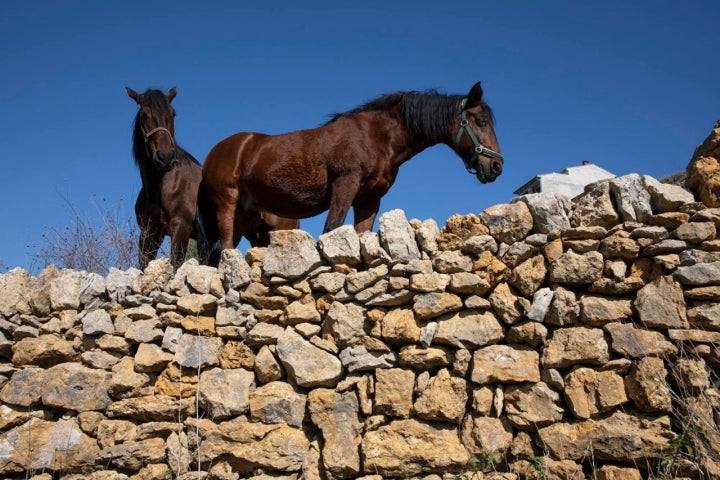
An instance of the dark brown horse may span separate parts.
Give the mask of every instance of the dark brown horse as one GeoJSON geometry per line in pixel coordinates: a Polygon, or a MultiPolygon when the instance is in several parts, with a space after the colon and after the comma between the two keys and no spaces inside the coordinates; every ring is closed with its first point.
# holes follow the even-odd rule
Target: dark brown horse
{"type": "Polygon", "coordinates": [[[176,94],[174,86],[166,94],[159,90],[150,89],[141,94],[127,87],[128,94],[140,107],[134,121],[133,134],[133,152],[135,161],[140,171],[142,186],[135,204],[136,219],[140,230],[139,251],[139,267],[144,270],[148,263],[155,258],[165,236],[169,235],[171,239],[171,263],[176,268],[184,261],[190,237],[197,238],[200,222],[196,218],[198,189],[201,181],[202,169],[198,161],[176,143],[174,123],[175,111],[171,104],[176,94]]]}
{"type": "Polygon", "coordinates": [[[481,183],[491,182],[502,173],[503,160],[494,131],[492,111],[483,98],[483,91],[478,81],[465,96],[440,94],[436,91],[418,92],[399,92],[382,96],[350,111],[336,115],[322,127],[272,136],[247,132],[235,134],[215,145],[206,158],[203,168],[203,185],[209,201],[216,214],[220,248],[235,248],[246,225],[257,220],[260,209],[290,218],[306,218],[329,210],[324,229],[325,233],[343,224],[350,208],[354,207],[354,228],[359,232],[370,230],[378,213],[381,197],[389,190],[397,175],[400,165],[428,147],[441,143],[448,145],[462,158],[468,171],[476,175],[481,183]]]}

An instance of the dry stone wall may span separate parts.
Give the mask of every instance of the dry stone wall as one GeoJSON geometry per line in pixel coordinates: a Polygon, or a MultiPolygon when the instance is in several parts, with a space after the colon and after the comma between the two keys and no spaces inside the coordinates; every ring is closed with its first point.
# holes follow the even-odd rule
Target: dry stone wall
{"type": "Polygon", "coordinates": [[[274,232],[268,249],[226,250],[218,269],[187,262],[175,273],[166,259],[155,260],[144,270],[112,271],[106,276],[49,267],[35,277],[18,268],[0,276],[0,477],[11,479],[253,479],[418,478],[556,479],[720,478],[718,419],[720,397],[716,369],[720,363],[720,210],[699,204],[686,190],[635,174],[594,184],[574,201],[552,194],[527,195],[477,214],[452,216],[441,230],[433,220],[408,222],[400,209],[382,215],[378,233],[356,234],[349,225],[314,239],[302,230],[274,232]]]}

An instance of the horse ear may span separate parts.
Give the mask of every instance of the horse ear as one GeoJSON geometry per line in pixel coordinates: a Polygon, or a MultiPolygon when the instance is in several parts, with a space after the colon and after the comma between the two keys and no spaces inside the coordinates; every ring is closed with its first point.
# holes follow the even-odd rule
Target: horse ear
{"type": "Polygon", "coordinates": [[[468,94],[467,106],[472,106],[479,105],[482,101],[483,89],[482,91],[481,82],[477,82],[471,89],[468,94]]]}
{"type": "Polygon", "coordinates": [[[131,98],[138,103],[140,103],[140,94],[128,87],[126,87],[127,92],[130,98],[131,98]]]}
{"type": "Polygon", "coordinates": [[[168,100],[168,102],[172,102],[172,101],[175,97],[177,93],[176,87],[172,87],[167,93],[166,96],[168,100]]]}

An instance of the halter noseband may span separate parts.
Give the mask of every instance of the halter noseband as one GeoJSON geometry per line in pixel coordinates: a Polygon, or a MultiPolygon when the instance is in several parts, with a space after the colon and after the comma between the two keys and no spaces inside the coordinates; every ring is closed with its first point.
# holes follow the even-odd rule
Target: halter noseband
{"type": "Polygon", "coordinates": [[[175,148],[175,144],[173,136],[171,132],[167,128],[163,127],[158,127],[153,129],[146,133],[141,127],[144,137],[146,146],[147,149],[147,144],[150,139],[150,137],[156,133],[161,131],[167,133],[170,138],[171,143],[174,149],[175,148]]]}
{"type": "Polygon", "coordinates": [[[463,160],[465,164],[467,171],[474,175],[477,171],[475,167],[478,157],[482,155],[495,158],[503,162],[504,158],[503,155],[482,145],[473,132],[466,117],[466,107],[467,99],[463,99],[461,103],[461,116],[460,127],[457,134],[455,144],[455,150],[459,153],[459,148],[463,133],[467,133],[475,147],[473,155],[469,161],[463,160]]]}
{"type": "MultiPolygon", "coordinates": [[[[169,136],[172,147],[174,153],[176,148],[175,142],[172,134],[167,128],[163,127],[158,127],[146,132],[142,127],[141,130],[144,136],[144,143],[147,154],[150,156],[150,151],[148,147],[148,143],[151,137],[155,134],[159,132],[165,132],[169,136]]],[[[177,156],[174,154],[172,160],[168,162],[160,162],[157,160],[155,160],[156,165],[158,166],[160,170],[170,170],[177,161],[177,156]]]]}

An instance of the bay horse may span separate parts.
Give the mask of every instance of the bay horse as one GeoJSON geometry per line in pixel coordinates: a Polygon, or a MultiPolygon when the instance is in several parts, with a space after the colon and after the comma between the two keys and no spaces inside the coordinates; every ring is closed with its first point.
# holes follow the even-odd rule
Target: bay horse
{"type": "MultiPolygon", "coordinates": [[[[197,215],[197,197],[202,175],[202,168],[198,160],[176,143],[174,122],[175,111],[171,104],[177,93],[175,86],[166,93],[155,89],[149,89],[141,94],[127,87],[127,93],[139,106],[133,125],[133,155],[140,172],[142,186],[135,204],[136,219],[140,230],[139,247],[139,268],[143,270],[156,256],[165,236],[171,236],[170,260],[175,269],[184,262],[190,237],[197,238],[202,226],[197,215]]],[[[198,241],[198,249],[202,247],[198,241]]]]}
{"type": "Polygon", "coordinates": [[[335,115],[321,127],[276,135],[248,132],[237,133],[221,141],[211,149],[203,164],[203,188],[216,215],[219,248],[235,248],[245,225],[257,220],[260,211],[265,210],[289,218],[307,218],[329,210],[323,233],[343,225],[350,208],[354,210],[354,226],[358,233],[371,230],[380,205],[381,198],[389,189],[397,176],[400,165],[428,147],[442,143],[453,149],[463,161],[467,170],[482,183],[492,182],[501,174],[504,160],[494,131],[492,110],[484,100],[482,87],[478,81],[466,96],[441,94],[434,90],[399,92],[384,95],[349,111],[335,115]]]}
{"type": "MultiPolygon", "coordinates": [[[[210,249],[208,237],[213,238],[214,211],[204,207],[206,197],[201,190],[202,167],[197,159],[176,143],[174,122],[175,111],[171,103],[177,93],[175,86],[165,93],[159,90],[150,89],[141,94],[127,87],[127,93],[140,107],[133,124],[133,156],[140,171],[142,186],[135,204],[136,219],[140,230],[139,249],[139,266],[143,271],[151,260],[155,259],[165,236],[171,236],[171,263],[176,268],[182,265],[190,238],[196,239],[201,263],[207,263],[210,249]],[[202,211],[208,218],[208,222],[203,222],[202,211]],[[208,223],[209,231],[205,232],[205,223],[208,223]]],[[[241,234],[246,237],[252,246],[269,246],[269,230],[298,228],[300,222],[295,219],[285,219],[263,211],[257,218],[247,224],[241,234]]]]}

